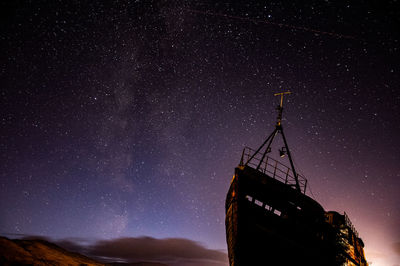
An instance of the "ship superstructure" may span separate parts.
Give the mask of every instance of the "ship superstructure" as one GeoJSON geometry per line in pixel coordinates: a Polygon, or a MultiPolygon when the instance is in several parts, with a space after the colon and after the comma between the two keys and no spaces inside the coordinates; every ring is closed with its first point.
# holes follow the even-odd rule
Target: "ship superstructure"
{"type": "Polygon", "coordinates": [[[277,122],[274,130],[257,150],[246,147],[243,151],[239,165],[236,167],[226,199],[226,233],[230,266],[275,265],[352,265],[363,266],[367,265],[363,251],[363,245],[362,241],[349,221],[347,215],[341,215],[336,212],[326,212],[318,202],[306,195],[307,179],[296,172],[288,144],[282,128],[283,96],[290,92],[275,94],[281,96],[278,112],[277,122]],[[281,156],[287,155],[290,166],[285,165],[269,156],[271,145],[277,135],[281,135],[285,146],[278,151],[281,156]]]}

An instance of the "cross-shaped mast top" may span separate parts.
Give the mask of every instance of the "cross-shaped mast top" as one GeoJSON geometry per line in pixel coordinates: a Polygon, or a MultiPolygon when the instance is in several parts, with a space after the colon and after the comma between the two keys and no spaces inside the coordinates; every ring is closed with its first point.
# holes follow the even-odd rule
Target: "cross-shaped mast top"
{"type": "Polygon", "coordinates": [[[278,111],[277,126],[279,126],[281,125],[282,118],[283,104],[283,98],[285,94],[291,94],[290,90],[289,92],[288,90],[287,92],[275,93],[274,96],[279,96],[279,95],[281,96],[280,103],[280,104],[277,109],[278,109],[279,113],[278,111]]]}

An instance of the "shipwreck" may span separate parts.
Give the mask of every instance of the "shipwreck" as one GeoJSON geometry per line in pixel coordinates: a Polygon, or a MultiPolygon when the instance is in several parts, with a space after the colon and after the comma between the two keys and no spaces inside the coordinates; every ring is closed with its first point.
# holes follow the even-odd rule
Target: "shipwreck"
{"type": "Polygon", "coordinates": [[[258,149],[244,148],[239,164],[235,169],[234,173],[226,199],[226,236],[230,266],[277,265],[319,265],[333,266],[339,265],[364,266],[368,265],[365,258],[362,241],[346,213],[342,214],[334,211],[327,211],[315,200],[306,194],[308,183],[305,177],[296,172],[291,153],[282,127],[283,97],[291,92],[274,94],[280,97],[280,103],[277,108],[278,114],[275,128],[258,149]],[[289,167],[270,156],[271,145],[278,135],[282,137],[284,145],[279,151],[280,157],[287,156],[289,163],[289,167]]]}

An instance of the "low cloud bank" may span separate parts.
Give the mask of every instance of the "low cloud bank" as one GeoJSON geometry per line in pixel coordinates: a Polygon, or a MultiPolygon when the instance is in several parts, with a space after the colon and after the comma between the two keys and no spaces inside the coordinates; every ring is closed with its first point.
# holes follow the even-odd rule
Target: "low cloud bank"
{"type": "Polygon", "coordinates": [[[138,238],[121,238],[110,240],[101,240],[94,243],[89,249],[90,255],[102,257],[117,258],[130,262],[137,261],[153,261],[162,262],[171,265],[193,265],[197,265],[196,262],[200,265],[227,265],[227,254],[220,251],[208,249],[196,242],[187,239],[175,238],[159,239],[148,237],[140,237],[138,238]]]}
{"type": "Polygon", "coordinates": [[[80,253],[104,262],[125,262],[129,263],[145,261],[163,263],[169,266],[228,266],[228,257],[225,252],[217,250],[208,249],[199,243],[188,239],[178,238],[174,238],[158,239],[150,237],[128,237],[109,240],[99,240],[91,243],[79,238],[64,239],[55,241],[41,237],[26,237],[26,239],[43,239],[56,244],[68,250],[80,253]]]}

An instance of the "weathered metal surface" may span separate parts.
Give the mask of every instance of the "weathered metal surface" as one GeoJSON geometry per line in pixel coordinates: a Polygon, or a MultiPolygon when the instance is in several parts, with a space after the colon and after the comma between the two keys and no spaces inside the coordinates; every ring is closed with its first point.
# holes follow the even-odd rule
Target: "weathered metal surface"
{"type": "Polygon", "coordinates": [[[248,166],[240,166],[235,169],[235,174],[226,198],[226,233],[230,265],[235,266],[262,265],[340,265],[349,258],[358,257],[351,260],[357,266],[367,265],[360,245],[355,245],[350,248],[342,243],[336,227],[326,221],[326,214],[322,206],[312,199],[289,185],[284,183],[248,166]],[[347,255],[349,250],[353,250],[351,256],[347,255]]]}

